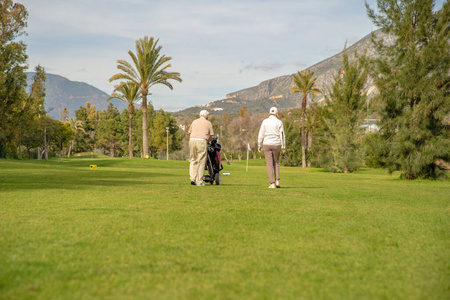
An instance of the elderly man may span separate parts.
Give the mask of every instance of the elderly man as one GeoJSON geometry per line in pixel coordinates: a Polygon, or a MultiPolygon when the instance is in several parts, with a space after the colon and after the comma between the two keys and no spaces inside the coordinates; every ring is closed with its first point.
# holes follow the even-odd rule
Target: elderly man
{"type": "Polygon", "coordinates": [[[188,133],[190,137],[189,145],[190,153],[190,177],[191,185],[202,186],[206,186],[203,182],[203,178],[206,160],[207,150],[207,142],[212,140],[214,136],[213,128],[211,123],[208,119],[209,112],[206,110],[201,110],[199,118],[193,121],[189,129],[188,133]]]}

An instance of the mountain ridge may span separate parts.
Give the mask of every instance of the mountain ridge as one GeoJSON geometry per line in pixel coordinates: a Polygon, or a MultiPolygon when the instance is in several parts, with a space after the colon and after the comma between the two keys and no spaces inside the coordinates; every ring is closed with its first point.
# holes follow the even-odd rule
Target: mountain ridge
{"type": "MultiPolygon", "coordinates": [[[[119,108],[119,110],[123,110],[126,106],[123,102],[117,99],[106,100],[109,96],[108,94],[93,86],[84,82],[78,81],[73,81],[59,75],[50,73],[46,73],[46,85],[45,108],[49,113],[50,117],[57,120],[61,120],[61,114],[66,107],[71,117],[75,117],[75,110],[77,110],[81,107],[85,107],[86,102],[90,102],[91,104],[96,106],[97,110],[106,110],[107,106],[111,103],[119,108]]],[[[33,78],[36,73],[34,72],[27,72],[27,87],[30,88],[33,82],[33,78]]]]}
{"type": "MultiPolygon", "coordinates": [[[[292,73],[291,75],[284,75],[263,81],[258,85],[227,94],[225,99],[218,100],[205,105],[196,106],[179,111],[177,114],[196,114],[202,109],[209,109],[214,114],[220,114],[224,112],[232,114],[236,114],[243,105],[247,106],[250,113],[262,113],[266,112],[273,106],[277,106],[280,111],[296,108],[300,106],[300,95],[291,93],[290,87],[293,85],[292,73]]],[[[343,53],[346,51],[351,59],[355,56],[355,52],[360,55],[365,52],[368,57],[376,57],[377,53],[371,42],[372,35],[389,43],[394,39],[381,32],[381,29],[370,33],[344,50],[305,69],[312,70],[317,78],[316,83],[321,90],[326,91],[333,81],[334,76],[337,75],[342,64],[343,53]]],[[[374,90],[373,84],[370,80],[365,88],[370,95],[374,90]]],[[[317,99],[321,102],[323,95],[317,99]]]]}

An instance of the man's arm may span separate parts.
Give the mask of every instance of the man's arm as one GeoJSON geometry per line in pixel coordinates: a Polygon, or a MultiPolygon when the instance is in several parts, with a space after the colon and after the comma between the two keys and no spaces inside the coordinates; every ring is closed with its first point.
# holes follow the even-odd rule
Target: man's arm
{"type": "Polygon", "coordinates": [[[213,127],[211,122],[209,122],[210,129],[209,130],[210,135],[208,139],[208,142],[212,140],[213,140],[214,136],[214,132],[213,127]]]}

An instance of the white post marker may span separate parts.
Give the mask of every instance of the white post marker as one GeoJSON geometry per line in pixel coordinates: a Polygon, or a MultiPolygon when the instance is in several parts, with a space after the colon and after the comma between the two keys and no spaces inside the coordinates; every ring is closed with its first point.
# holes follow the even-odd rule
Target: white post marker
{"type": "Polygon", "coordinates": [[[166,160],[170,159],[169,158],[169,143],[168,145],[169,141],[169,129],[171,128],[167,127],[166,126],[167,139],[167,143],[166,141],[167,146],[166,155],[166,160]]]}
{"type": "Polygon", "coordinates": [[[246,168],[246,172],[248,172],[248,166],[249,156],[249,152],[251,149],[249,144],[248,142],[247,155],[247,159],[246,168]]]}

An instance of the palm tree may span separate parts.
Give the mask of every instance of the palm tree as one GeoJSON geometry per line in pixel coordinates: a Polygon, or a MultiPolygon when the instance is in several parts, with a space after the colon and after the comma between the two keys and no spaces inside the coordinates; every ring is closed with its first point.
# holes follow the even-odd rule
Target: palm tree
{"type": "Polygon", "coordinates": [[[70,158],[70,154],[73,147],[74,142],[75,138],[74,134],[78,131],[83,131],[81,132],[85,133],[85,131],[83,127],[84,125],[82,121],[80,120],[74,119],[70,117],[66,117],[66,122],[69,124],[73,134],[72,133],[72,138],[70,144],[68,152],[67,157],[70,158]]]}
{"type": "Polygon", "coordinates": [[[134,82],[139,88],[142,98],[143,126],[143,156],[147,158],[148,152],[148,139],[147,116],[147,96],[152,94],[149,91],[151,87],[157,84],[161,84],[166,86],[173,90],[173,87],[169,81],[170,80],[182,81],[179,73],[165,71],[172,66],[168,63],[172,58],[160,54],[162,47],[157,45],[159,39],[156,40],[152,37],[145,37],[136,41],[136,53],[128,51],[134,65],[124,60],[117,60],[117,68],[125,72],[113,75],[109,80],[111,82],[117,80],[124,80],[134,82]]]}
{"type": "Polygon", "coordinates": [[[302,155],[302,167],[306,167],[306,139],[305,128],[306,110],[307,98],[308,94],[312,94],[317,95],[321,92],[315,84],[317,77],[314,77],[314,73],[309,70],[306,70],[292,74],[294,83],[295,85],[290,88],[293,93],[302,93],[302,101],[301,112],[302,110],[301,119],[302,130],[301,133],[302,155]]]}
{"type": "Polygon", "coordinates": [[[132,132],[132,122],[134,107],[134,103],[140,100],[141,98],[139,87],[135,82],[130,81],[126,82],[122,82],[118,85],[116,85],[113,94],[107,98],[107,102],[111,99],[116,98],[126,103],[128,103],[129,123],[128,133],[129,137],[129,159],[133,158],[132,132]]]}

